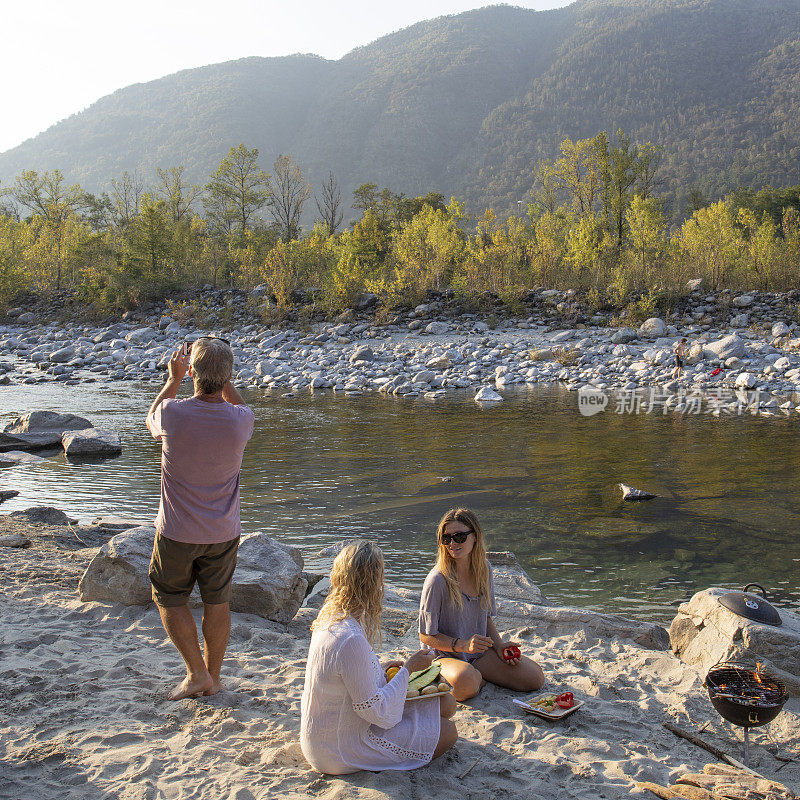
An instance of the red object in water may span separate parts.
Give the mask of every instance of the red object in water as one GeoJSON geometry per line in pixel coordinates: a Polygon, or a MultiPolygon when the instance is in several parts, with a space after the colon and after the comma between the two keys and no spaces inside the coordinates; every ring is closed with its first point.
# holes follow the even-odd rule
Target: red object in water
{"type": "Polygon", "coordinates": [[[716,368],[711,372],[711,375],[712,377],[717,375],[722,371],[720,367],[716,368]]]}
{"type": "Polygon", "coordinates": [[[504,648],[503,652],[503,656],[504,660],[509,661],[521,658],[521,651],[519,647],[513,645],[508,647],[504,648]]]}
{"type": "Polygon", "coordinates": [[[574,695],[570,692],[566,692],[556,697],[555,701],[556,705],[563,709],[567,709],[572,707],[574,703],[574,695]]]}

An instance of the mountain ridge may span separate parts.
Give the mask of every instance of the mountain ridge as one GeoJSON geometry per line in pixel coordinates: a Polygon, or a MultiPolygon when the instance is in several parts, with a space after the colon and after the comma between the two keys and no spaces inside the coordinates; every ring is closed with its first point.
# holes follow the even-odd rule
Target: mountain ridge
{"type": "Polygon", "coordinates": [[[695,185],[714,196],[741,184],[800,183],[800,6],[793,0],[763,0],[756,7],[743,0],[582,0],[563,8],[540,12],[511,6],[492,6],[420,22],[361,46],[334,61],[310,53],[271,58],[255,56],[180,71],[156,80],[125,86],[0,156],[0,178],[5,186],[23,169],[61,169],[67,178],[92,191],[102,190],[125,170],[138,170],[147,181],[158,167],[185,165],[188,179],[203,184],[233,144],[259,148],[262,167],[268,171],[279,153],[290,153],[317,187],[332,169],[345,193],[368,181],[411,195],[435,190],[465,198],[473,212],[490,205],[506,211],[529,199],[536,161],[557,155],[559,141],[622,128],[638,142],[649,140],[664,146],[663,184],[674,211],[695,185]]]}

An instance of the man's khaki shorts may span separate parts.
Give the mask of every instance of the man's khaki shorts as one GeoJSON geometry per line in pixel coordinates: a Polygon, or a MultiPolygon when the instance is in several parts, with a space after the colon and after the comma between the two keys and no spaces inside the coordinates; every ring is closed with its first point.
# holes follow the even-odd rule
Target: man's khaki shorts
{"type": "Polygon", "coordinates": [[[211,605],[230,602],[232,579],[236,564],[239,538],[215,544],[198,544],[179,542],[165,537],[156,532],[149,572],[152,588],[152,596],[155,603],[162,607],[175,607],[186,605],[195,583],[197,582],[203,603],[211,605]]]}

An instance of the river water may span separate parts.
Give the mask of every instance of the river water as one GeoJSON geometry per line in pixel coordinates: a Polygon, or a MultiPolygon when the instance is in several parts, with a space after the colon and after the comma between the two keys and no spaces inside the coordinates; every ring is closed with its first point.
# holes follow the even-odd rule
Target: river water
{"type": "MultiPolygon", "coordinates": [[[[545,594],[555,601],[667,623],[680,602],[707,585],[739,587],[752,581],[765,585],[776,605],[797,608],[800,505],[798,442],[800,418],[616,413],[612,406],[590,418],[578,413],[577,395],[554,385],[508,393],[506,402],[484,409],[462,393],[434,401],[367,394],[362,396],[249,394],[256,416],[256,431],[246,450],[242,473],[242,519],[245,532],[261,531],[302,549],[309,570],[322,562],[315,554],[326,545],[356,536],[375,539],[386,554],[388,582],[418,589],[434,558],[436,522],[448,508],[462,504],[477,510],[492,550],[512,550],[545,594]],[[657,500],[634,504],[621,502],[620,481],[656,492],[657,500]]],[[[151,439],[142,421],[158,386],[119,383],[111,386],[50,384],[0,387],[0,423],[23,410],[44,409],[77,413],[122,433],[123,456],[97,464],[68,464],[62,454],[52,454],[45,463],[0,469],[0,487],[20,490],[20,497],[2,504],[3,513],[37,504],[55,505],[86,523],[99,514],[153,518],[158,505],[160,445],[151,439]]]]}

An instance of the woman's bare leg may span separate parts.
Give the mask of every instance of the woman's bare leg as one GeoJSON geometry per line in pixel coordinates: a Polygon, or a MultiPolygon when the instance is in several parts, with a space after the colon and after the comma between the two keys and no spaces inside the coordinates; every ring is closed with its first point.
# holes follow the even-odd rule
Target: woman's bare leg
{"type": "Polygon", "coordinates": [[[442,755],[454,746],[458,738],[457,730],[455,725],[450,719],[442,718],[441,720],[440,735],[433,756],[434,759],[442,755]]]}
{"type": "Polygon", "coordinates": [[[474,667],[482,675],[485,680],[513,691],[524,692],[537,691],[544,685],[545,679],[542,669],[538,664],[527,657],[523,656],[518,664],[510,665],[501,659],[494,650],[490,649],[474,662],[474,667]]]}
{"type": "Polygon", "coordinates": [[[452,696],[458,701],[462,702],[475,696],[480,690],[482,683],[481,673],[471,665],[465,661],[453,658],[442,658],[438,662],[441,666],[441,674],[453,688],[452,696]]]}

